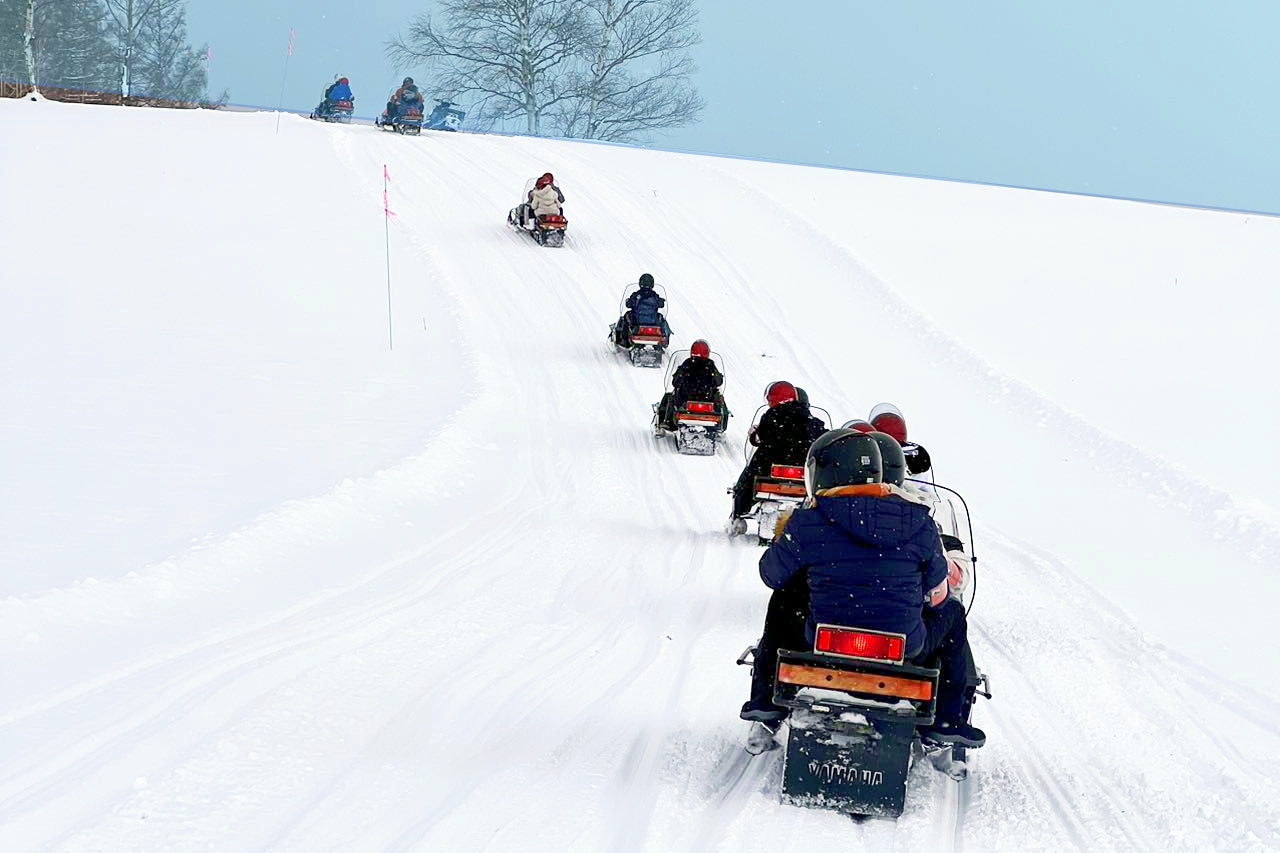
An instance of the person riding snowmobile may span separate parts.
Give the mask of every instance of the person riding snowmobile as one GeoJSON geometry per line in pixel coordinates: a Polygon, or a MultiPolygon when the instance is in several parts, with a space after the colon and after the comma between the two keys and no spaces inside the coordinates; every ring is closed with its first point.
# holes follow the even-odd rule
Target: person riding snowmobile
{"type": "Polygon", "coordinates": [[[743,719],[776,727],[789,712],[772,702],[778,649],[810,650],[817,624],[841,625],[904,635],[906,639],[905,659],[916,664],[935,666],[940,670],[934,725],[920,729],[922,738],[935,743],[982,747],[986,735],[967,721],[967,679],[972,660],[964,605],[947,594],[948,567],[941,540],[926,507],[903,498],[883,481],[883,461],[877,440],[870,435],[843,429],[828,431],[811,446],[805,460],[806,501],[759,560],[760,578],[774,591],[767,610],[762,637],[756,648],[750,697],[739,712],[743,719]]]}
{"type": "Polygon", "coordinates": [[[731,522],[748,515],[754,500],[754,479],[775,464],[797,464],[804,459],[810,445],[825,429],[825,424],[812,416],[808,407],[799,398],[794,384],[784,381],[775,381],[766,388],[765,399],[769,407],[758,423],[748,431],[748,441],[758,448],[746,465],[732,489],[733,499],[731,522]]]}
{"type": "Polygon", "coordinates": [[[338,102],[345,101],[354,102],[354,97],[347,77],[335,77],[335,81],[324,90],[323,100],[316,110],[316,115],[326,115],[333,112],[338,102]]]}
{"type": "Polygon", "coordinates": [[[416,105],[421,112],[423,104],[423,96],[411,77],[406,77],[399,88],[394,92],[388,102],[385,114],[387,121],[393,121],[402,115],[405,108],[416,105]]]}
{"type": "Polygon", "coordinates": [[[666,322],[660,311],[665,305],[665,300],[655,289],[654,277],[648,273],[640,275],[637,289],[626,298],[625,305],[628,310],[621,316],[615,325],[616,343],[620,346],[630,346],[630,330],[642,325],[662,326],[664,333],[670,334],[666,322]]]}
{"type": "Polygon", "coordinates": [[[725,404],[720,389],[725,379],[711,357],[711,350],[707,341],[699,339],[692,344],[689,356],[675,370],[672,377],[672,391],[665,393],[658,406],[659,422],[667,429],[675,429],[675,412],[686,405],[690,400],[714,402],[722,413],[725,404]]]}
{"type": "Polygon", "coordinates": [[[529,191],[521,210],[521,226],[532,229],[537,217],[549,215],[563,215],[563,204],[565,200],[563,193],[555,183],[553,174],[547,171],[535,181],[534,188],[529,191]]]}

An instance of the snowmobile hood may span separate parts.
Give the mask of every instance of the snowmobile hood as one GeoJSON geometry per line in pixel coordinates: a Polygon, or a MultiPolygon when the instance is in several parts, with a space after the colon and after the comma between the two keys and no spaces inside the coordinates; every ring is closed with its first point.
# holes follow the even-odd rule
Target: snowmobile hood
{"type": "Polygon", "coordinates": [[[832,524],[842,529],[855,540],[877,546],[893,546],[907,543],[925,526],[934,524],[927,507],[891,494],[884,496],[874,495],[824,496],[820,494],[814,501],[814,508],[832,524]]]}

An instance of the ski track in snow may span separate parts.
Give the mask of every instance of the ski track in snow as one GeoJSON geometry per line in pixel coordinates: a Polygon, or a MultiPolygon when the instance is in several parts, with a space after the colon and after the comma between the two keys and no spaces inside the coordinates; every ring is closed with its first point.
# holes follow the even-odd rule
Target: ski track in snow
{"type": "MultiPolygon", "coordinates": [[[[386,519],[346,518],[349,538],[368,547],[344,584],[302,590],[286,607],[190,634],[187,644],[125,655],[101,672],[27,696],[0,716],[0,850],[376,850],[769,851],[845,849],[909,851],[1280,849],[1280,787],[1268,774],[1280,753],[1273,705],[1161,653],[1050,555],[980,527],[982,585],[970,629],[977,655],[997,695],[974,712],[991,742],[973,755],[969,780],[958,784],[917,762],[901,820],[854,823],[841,815],[779,806],[781,750],[749,757],[736,713],[748,680],[733,659],[757,635],[767,596],[755,570],[760,549],[719,533],[755,398],[775,375],[801,375],[833,413],[855,410],[839,389],[844,372],[804,338],[773,334],[792,304],[788,290],[746,289],[759,278],[784,275],[787,254],[846,271],[851,290],[866,304],[888,292],[853,256],[713,162],[652,155],[678,175],[650,185],[610,173],[619,149],[494,137],[430,134],[417,138],[288,122],[288,134],[327,140],[355,186],[352,202],[380,210],[382,164],[391,171],[392,271],[397,302],[430,309],[429,293],[448,293],[455,317],[424,316],[425,335],[453,333],[476,386],[422,452],[389,473],[424,490],[400,507],[418,532],[381,545],[386,519]],[[715,458],[683,458],[649,430],[650,405],[660,397],[663,371],[632,368],[605,340],[621,291],[650,267],[672,289],[669,313],[678,349],[703,336],[725,354],[731,430],[715,458]],[[542,249],[504,224],[524,175],[540,173],[551,155],[568,196],[569,235],[563,250],[542,249]],[[697,198],[743,199],[778,228],[743,223],[761,247],[749,256],[731,256],[697,198]],[[692,187],[675,200],[659,188],[683,181],[692,187]],[[769,343],[754,353],[730,337],[769,343]],[[1247,748],[1223,727],[1248,729],[1247,748]],[[431,492],[438,477],[460,485],[431,492]]],[[[256,522],[285,539],[335,527],[322,502],[295,507],[297,517],[256,522]]],[[[871,342],[923,333],[923,347],[945,347],[899,304],[871,342]]],[[[397,487],[360,483],[365,501],[397,487]]]]}

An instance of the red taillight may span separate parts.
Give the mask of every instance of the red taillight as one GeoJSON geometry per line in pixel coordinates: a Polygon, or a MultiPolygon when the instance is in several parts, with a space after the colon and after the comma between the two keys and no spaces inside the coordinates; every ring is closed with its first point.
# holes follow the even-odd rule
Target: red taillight
{"type": "Polygon", "coordinates": [[[707,402],[687,402],[687,411],[694,413],[714,414],[715,410],[715,404],[707,402]]]}
{"type": "Polygon", "coordinates": [[[804,480],[804,471],[802,467],[795,466],[775,465],[771,465],[771,477],[778,478],[804,480]]]}
{"type": "Polygon", "coordinates": [[[866,659],[887,661],[898,663],[903,661],[905,649],[905,636],[897,634],[886,634],[846,629],[820,625],[817,629],[814,648],[816,652],[866,659]]]}
{"type": "Polygon", "coordinates": [[[657,326],[640,326],[638,330],[638,334],[656,336],[661,336],[662,332],[661,328],[657,326]]]}

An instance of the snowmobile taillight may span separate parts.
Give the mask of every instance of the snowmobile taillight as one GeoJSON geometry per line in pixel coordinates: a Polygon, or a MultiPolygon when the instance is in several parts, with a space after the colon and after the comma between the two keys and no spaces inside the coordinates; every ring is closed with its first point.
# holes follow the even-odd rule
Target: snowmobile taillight
{"type": "Polygon", "coordinates": [[[708,402],[687,402],[687,410],[692,413],[715,414],[715,404],[708,402]]]}
{"type": "Polygon", "coordinates": [[[656,326],[640,326],[638,330],[637,334],[641,335],[662,337],[662,331],[660,327],[656,326]]]}
{"type": "Polygon", "coordinates": [[[778,478],[800,480],[804,480],[804,468],[799,466],[771,465],[771,477],[778,478]]]}
{"type": "Polygon", "coordinates": [[[856,630],[828,625],[817,625],[814,648],[815,652],[859,659],[885,661],[898,664],[903,663],[905,648],[905,635],[861,630],[856,630]]]}

